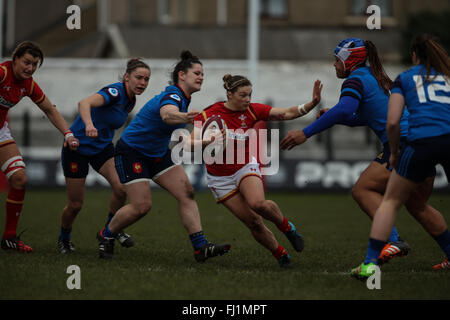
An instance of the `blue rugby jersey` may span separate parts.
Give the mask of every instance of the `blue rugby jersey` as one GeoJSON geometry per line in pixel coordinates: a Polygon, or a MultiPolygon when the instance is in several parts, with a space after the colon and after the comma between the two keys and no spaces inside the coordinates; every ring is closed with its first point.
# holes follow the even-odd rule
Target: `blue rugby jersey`
{"type": "MultiPolygon", "coordinates": [[[[343,83],[340,97],[349,96],[359,100],[359,106],[354,115],[361,121],[367,123],[383,144],[387,142],[386,125],[388,109],[388,101],[389,97],[384,91],[372,74],[369,67],[361,67],[352,72],[348,78],[343,83]]],[[[406,110],[401,119],[401,136],[407,136],[408,130],[408,113],[406,110]]]]}
{"type": "MultiPolygon", "coordinates": [[[[351,73],[351,74],[342,84],[340,99],[338,104],[320,117],[320,118],[308,126],[303,130],[306,136],[309,137],[330,127],[336,124],[341,124],[349,126],[369,126],[374,132],[384,145],[387,141],[386,126],[388,107],[388,96],[380,86],[372,74],[369,67],[360,67],[351,73]]],[[[401,120],[401,136],[407,136],[408,130],[408,112],[405,110],[401,120]]]]}
{"type": "Polygon", "coordinates": [[[190,101],[185,95],[179,87],[172,85],[165,88],[165,90],[153,98],[144,105],[136,116],[122,134],[121,139],[132,148],[149,157],[162,157],[166,152],[169,146],[171,135],[177,129],[185,127],[185,124],[174,125],[170,125],[164,122],[160,115],[160,108],[166,105],[174,105],[178,107],[181,112],[187,112],[190,101]]]}
{"type": "Polygon", "coordinates": [[[136,98],[130,99],[123,83],[119,82],[107,86],[96,92],[104,97],[105,102],[103,106],[91,108],[91,117],[94,125],[98,132],[98,138],[91,138],[86,136],[85,125],[79,114],[70,128],[74,135],[80,140],[80,145],[77,151],[88,156],[96,154],[102,151],[113,139],[115,130],[121,127],[125,123],[129,113],[134,107],[136,102],[136,98]]]}
{"type": "Polygon", "coordinates": [[[429,81],[425,82],[427,71],[425,65],[417,65],[402,73],[395,80],[392,93],[398,93],[404,96],[407,109],[410,113],[409,120],[409,127],[408,140],[412,141],[423,138],[432,137],[450,134],[450,79],[447,78],[447,83],[445,77],[441,74],[437,74],[432,68],[429,81]]]}

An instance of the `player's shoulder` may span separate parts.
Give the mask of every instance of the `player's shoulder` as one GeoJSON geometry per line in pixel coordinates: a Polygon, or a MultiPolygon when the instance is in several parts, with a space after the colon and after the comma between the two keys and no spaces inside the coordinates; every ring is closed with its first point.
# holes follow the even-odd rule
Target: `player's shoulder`
{"type": "Polygon", "coordinates": [[[124,88],[123,83],[119,82],[115,83],[109,84],[103,87],[100,91],[102,91],[114,98],[118,98],[124,92],[124,88]]]}
{"type": "Polygon", "coordinates": [[[223,107],[224,109],[224,102],[217,102],[205,108],[204,108],[203,112],[204,111],[208,113],[211,113],[216,111],[220,111],[223,107]]]}

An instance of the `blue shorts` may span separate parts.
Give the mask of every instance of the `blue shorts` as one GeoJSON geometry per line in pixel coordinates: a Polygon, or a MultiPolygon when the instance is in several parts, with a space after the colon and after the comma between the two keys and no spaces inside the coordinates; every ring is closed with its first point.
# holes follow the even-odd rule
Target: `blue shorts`
{"type": "Polygon", "coordinates": [[[98,172],[105,162],[114,157],[114,147],[112,143],[110,143],[99,153],[91,156],[87,156],[80,153],[76,151],[72,151],[69,147],[63,147],[61,155],[62,164],[64,176],[70,178],[84,178],[88,175],[89,169],[89,164],[98,172]]]}
{"type": "MultiPolygon", "coordinates": [[[[392,171],[392,168],[389,162],[390,156],[391,155],[389,143],[388,142],[383,145],[383,149],[373,161],[374,161],[381,164],[381,165],[385,165],[387,170],[392,171]]],[[[406,144],[406,138],[402,137],[400,141],[400,149],[404,148],[406,144]]]]}
{"type": "Polygon", "coordinates": [[[116,145],[115,164],[118,175],[122,184],[129,184],[141,181],[145,181],[154,180],[169,169],[176,165],[172,162],[171,155],[169,148],[163,157],[149,157],[132,148],[120,139],[116,145]]]}
{"type": "Polygon", "coordinates": [[[403,177],[416,182],[423,182],[426,178],[431,177],[436,175],[436,170],[435,166],[438,164],[442,164],[448,180],[450,177],[450,135],[444,135],[442,136],[420,139],[414,141],[408,142],[401,152],[401,155],[396,168],[397,173],[403,177]]]}

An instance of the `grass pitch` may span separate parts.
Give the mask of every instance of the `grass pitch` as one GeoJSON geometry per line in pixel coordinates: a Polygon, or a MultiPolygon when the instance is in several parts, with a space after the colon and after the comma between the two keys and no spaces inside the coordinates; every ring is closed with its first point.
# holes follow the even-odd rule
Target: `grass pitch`
{"type": "MultiPolygon", "coordinates": [[[[192,300],[273,300],[326,299],[448,299],[450,290],[450,272],[433,272],[431,266],[444,260],[443,254],[438,246],[406,211],[402,210],[396,224],[400,234],[413,248],[407,257],[395,259],[382,267],[381,290],[368,290],[366,283],[350,278],[348,271],[363,260],[370,230],[370,221],[348,194],[295,194],[269,193],[268,198],[277,202],[285,215],[294,222],[305,238],[305,250],[299,254],[294,251],[285,237],[272,224],[266,223],[279,241],[291,254],[294,264],[292,269],[282,270],[268,251],[255,242],[244,225],[223,207],[216,204],[210,192],[198,193],[196,197],[201,212],[203,228],[208,239],[214,242],[229,242],[233,245],[229,254],[199,264],[194,261],[191,244],[178,216],[177,203],[166,191],[158,190],[153,191],[153,209],[148,215],[126,230],[135,238],[136,246],[125,250],[116,243],[115,258],[111,261],[98,260],[98,248],[95,234],[106,221],[110,192],[106,190],[89,189],[86,194],[85,204],[73,227],[72,238],[77,250],[75,254],[63,256],[58,253],[57,248],[61,213],[66,197],[64,190],[43,191],[29,190],[18,230],[27,229],[22,238],[36,250],[31,254],[0,251],[0,299],[125,299],[192,300]],[[72,265],[80,266],[81,273],[81,290],[69,290],[66,284],[68,277],[67,268],[72,265]]],[[[432,196],[430,204],[442,212],[447,219],[450,211],[450,195],[437,193],[432,196]]],[[[5,215],[3,208],[0,215],[0,227],[3,232],[5,215]]],[[[4,204],[5,194],[0,199],[4,204]]]]}

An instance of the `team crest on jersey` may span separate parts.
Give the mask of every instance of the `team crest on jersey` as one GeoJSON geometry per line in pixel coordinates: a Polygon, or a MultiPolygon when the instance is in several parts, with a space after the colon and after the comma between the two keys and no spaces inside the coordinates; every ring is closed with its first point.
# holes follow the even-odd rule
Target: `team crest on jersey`
{"type": "Polygon", "coordinates": [[[108,91],[113,97],[117,97],[119,93],[119,91],[117,89],[113,88],[109,88],[108,91]]]}
{"type": "Polygon", "coordinates": [[[74,173],[78,172],[79,169],[78,165],[79,164],[75,162],[71,162],[70,165],[70,170],[73,174],[74,173]]]}
{"type": "Polygon", "coordinates": [[[133,171],[138,174],[142,173],[142,164],[139,162],[137,162],[133,164],[133,171]]]}
{"type": "Polygon", "coordinates": [[[173,94],[169,96],[171,97],[171,98],[175,100],[180,102],[181,100],[181,99],[178,95],[174,94],[173,94]]]}
{"type": "Polygon", "coordinates": [[[248,118],[243,114],[239,117],[237,118],[241,120],[241,128],[247,128],[247,125],[245,121],[248,118]]]}

